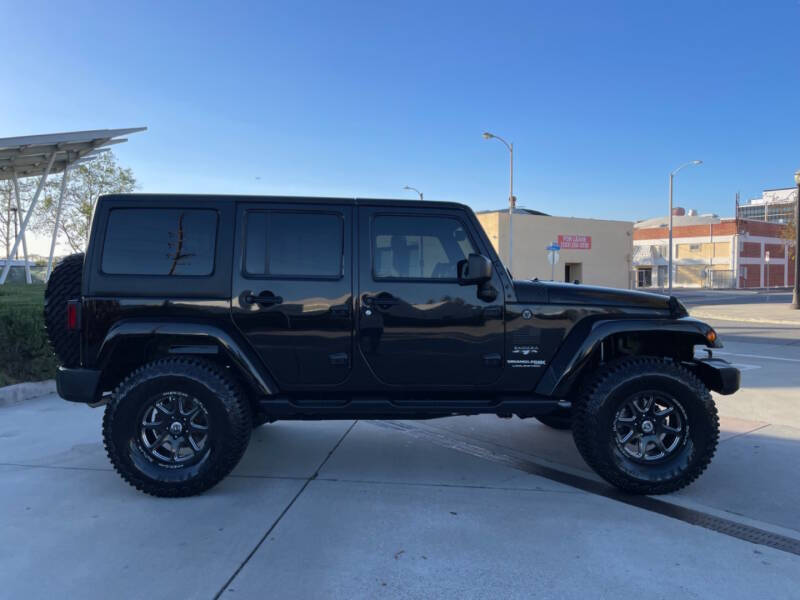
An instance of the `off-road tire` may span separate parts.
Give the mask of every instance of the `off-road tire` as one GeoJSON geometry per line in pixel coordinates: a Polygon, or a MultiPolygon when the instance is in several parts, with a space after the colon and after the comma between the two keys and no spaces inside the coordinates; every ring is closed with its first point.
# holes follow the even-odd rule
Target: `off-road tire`
{"type": "Polygon", "coordinates": [[[67,330],[67,301],[80,298],[81,292],[81,285],[84,254],[78,253],[66,257],[59,262],[53,270],[47,283],[44,298],[44,318],[47,334],[54,352],[65,367],[78,367],[80,360],[80,343],[79,332],[67,330]]]}
{"type": "Polygon", "coordinates": [[[114,468],[130,485],[147,494],[163,497],[180,497],[196,495],[210,489],[230,473],[242,457],[247,447],[252,429],[250,406],[236,381],[215,364],[195,358],[176,357],[156,360],[135,370],[119,384],[105,410],[103,421],[103,439],[108,456],[114,468]],[[153,459],[144,448],[141,438],[142,415],[154,399],[166,392],[190,395],[203,407],[208,427],[207,452],[197,464],[167,468],[153,459]]]}
{"type": "Polygon", "coordinates": [[[568,430],[572,429],[572,413],[568,410],[558,410],[552,413],[544,415],[539,415],[535,417],[540,422],[547,426],[557,430],[568,430]]]}
{"type": "Polygon", "coordinates": [[[603,478],[620,489],[633,494],[665,494],[681,489],[696,480],[707,467],[715,452],[719,437],[719,422],[716,407],[706,386],[690,371],[672,360],[650,357],[633,357],[619,360],[604,366],[588,380],[578,401],[574,404],[573,437],[580,453],[588,464],[603,478]],[[630,459],[618,447],[614,430],[614,420],[620,406],[635,393],[657,389],[677,400],[686,413],[687,432],[685,442],[675,452],[656,464],[641,464],[630,459]]]}

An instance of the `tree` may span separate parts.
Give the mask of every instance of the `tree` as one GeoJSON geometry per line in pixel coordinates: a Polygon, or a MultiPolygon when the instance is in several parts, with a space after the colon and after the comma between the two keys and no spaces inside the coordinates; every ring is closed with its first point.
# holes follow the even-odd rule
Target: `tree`
{"type": "MultiPolygon", "coordinates": [[[[103,152],[95,160],[70,168],[67,186],[63,199],[61,215],[59,223],[59,239],[64,240],[75,253],[84,251],[88,242],[92,215],[98,197],[104,194],[133,192],[136,187],[136,181],[131,169],[119,166],[113,152],[103,152]]],[[[34,231],[49,238],[52,234],[55,223],[61,180],[60,176],[51,177],[36,210],[35,219],[32,224],[34,231]]]]}

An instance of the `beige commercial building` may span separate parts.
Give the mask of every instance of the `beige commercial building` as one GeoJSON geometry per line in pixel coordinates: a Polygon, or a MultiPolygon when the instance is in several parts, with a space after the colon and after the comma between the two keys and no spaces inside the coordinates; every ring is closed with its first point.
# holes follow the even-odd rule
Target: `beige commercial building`
{"type": "MultiPolygon", "coordinates": [[[[586,284],[625,288],[630,288],[633,250],[633,222],[549,216],[535,211],[516,209],[513,219],[513,257],[512,272],[516,279],[551,279],[551,272],[554,280],[572,282],[576,280],[586,284]],[[552,242],[561,246],[557,263],[551,268],[546,249],[552,242]]],[[[502,260],[508,266],[509,242],[509,215],[507,210],[480,212],[477,216],[502,260]]]]}

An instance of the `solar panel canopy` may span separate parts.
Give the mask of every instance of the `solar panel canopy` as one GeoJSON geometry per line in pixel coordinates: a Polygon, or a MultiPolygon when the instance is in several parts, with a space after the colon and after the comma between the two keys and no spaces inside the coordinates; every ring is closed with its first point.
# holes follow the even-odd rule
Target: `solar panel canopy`
{"type": "Polygon", "coordinates": [[[127,141],[126,135],[146,130],[146,126],[137,128],[93,130],[4,138],[0,138],[0,180],[13,179],[15,171],[18,178],[44,175],[51,157],[54,159],[49,174],[62,172],[67,166],[95,157],[110,146],[127,141]]]}

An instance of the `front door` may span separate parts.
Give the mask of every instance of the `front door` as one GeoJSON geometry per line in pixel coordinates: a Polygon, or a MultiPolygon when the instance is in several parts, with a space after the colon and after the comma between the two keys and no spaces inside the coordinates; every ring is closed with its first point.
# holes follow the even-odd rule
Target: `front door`
{"type": "Polygon", "coordinates": [[[359,295],[358,300],[359,348],[374,377],[382,383],[406,388],[416,386],[470,386],[490,384],[500,377],[503,367],[504,336],[502,287],[498,275],[494,274],[491,284],[498,292],[495,299],[481,299],[476,285],[460,286],[457,280],[457,263],[472,253],[486,253],[475,231],[460,211],[408,209],[393,210],[388,207],[359,207],[359,295]]]}
{"type": "Polygon", "coordinates": [[[352,299],[352,207],[333,205],[240,203],[237,210],[237,229],[244,235],[237,235],[236,260],[234,264],[232,311],[234,321],[262,358],[266,367],[282,388],[289,389],[295,384],[329,386],[343,382],[349,375],[352,363],[353,304],[352,299]]]}

